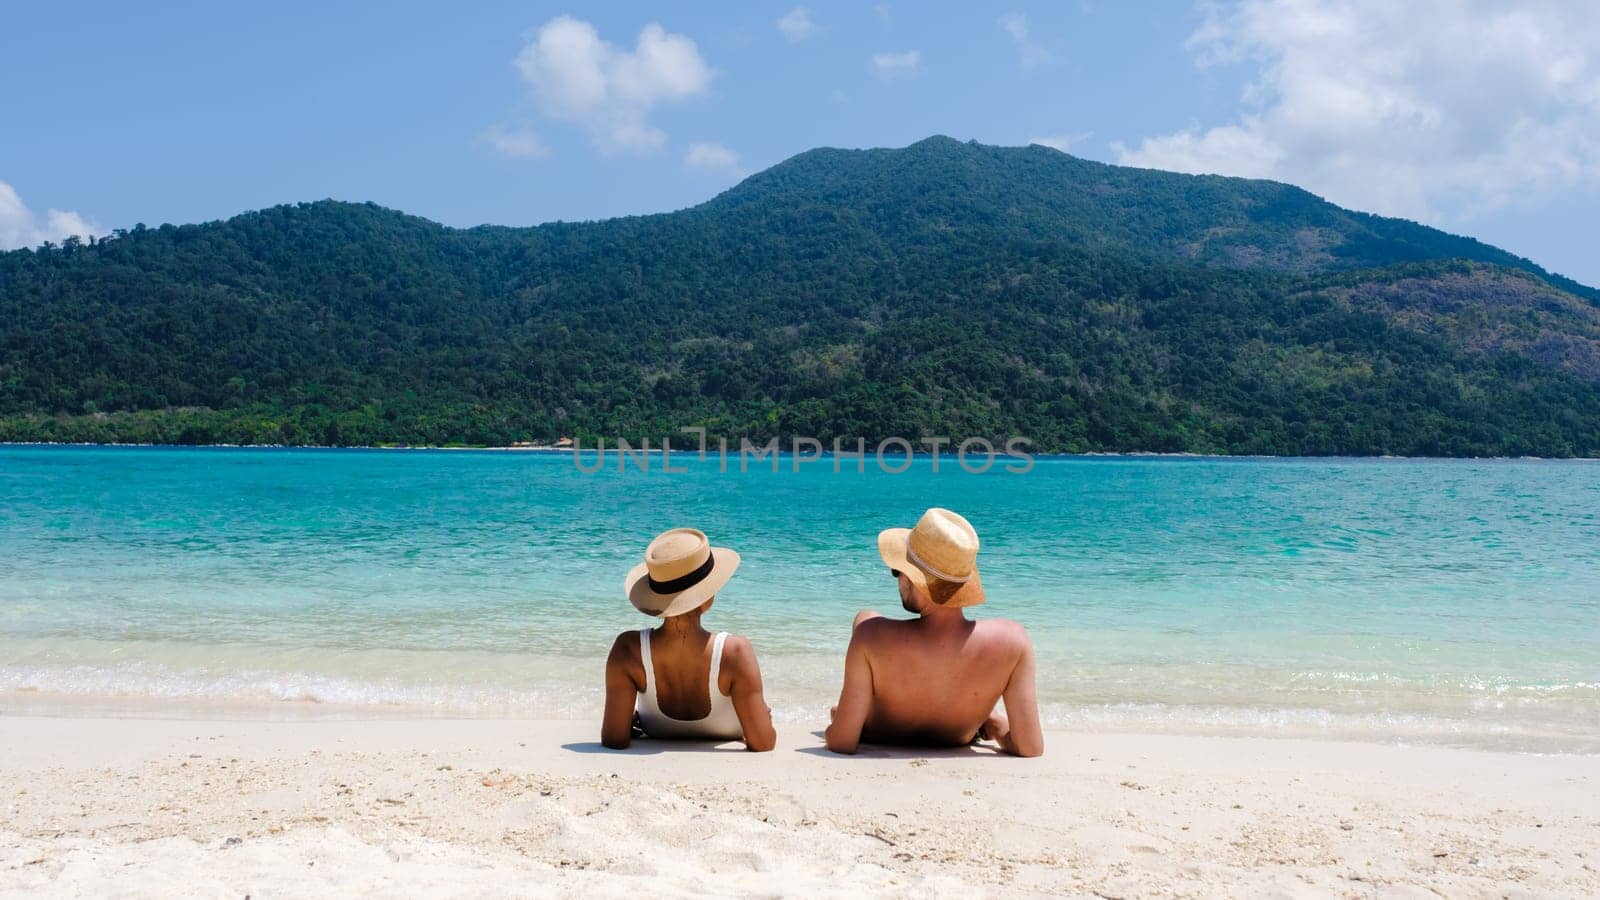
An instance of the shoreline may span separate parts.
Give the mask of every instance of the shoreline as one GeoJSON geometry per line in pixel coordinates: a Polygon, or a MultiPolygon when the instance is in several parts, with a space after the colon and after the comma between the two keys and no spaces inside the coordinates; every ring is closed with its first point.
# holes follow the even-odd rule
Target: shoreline
{"type": "Polygon", "coordinates": [[[378,893],[421,895],[717,894],[946,896],[1325,895],[1332,893],[1575,896],[1600,892],[1600,758],[1263,739],[1048,733],[1045,757],[1023,761],[972,749],[925,751],[870,748],[850,759],[810,747],[811,733],[791,731],[771,754],[749,754],[732,745],[636,743],[628,752],[602,751],[588,724],[531,720],[263,722],[1,717],[0,893],[172,895],[378,893]]]}
{"type": "MultiPolygon", "coordinates": [[[[1101,737],[1133,736],[1285,742],[1307,741],[1357,747],[1438,749],[1544,757],[1600,759],[1600,735],[1526,723],[1472,722],[1444,717],[1407,719],[1404,723],[1321,709],[1244,707],[1199,711],[1176,707],[1133,710],[1116,704],[1041,710],[1046,730],[1068,736],[1101,737]]],[[[558,711],[523,703],[473,707],[393,701],[357,702],[300,697],[273,699],[214,696],[169,696],[60,693],[23,689],[0,691],[0,721],[35,719],[74,721],[199,723],[204,722],[285,726],[387,722],[423,725],[430,723],[505,723],[532,720],[597,732],[602,697],[596,690],[577,715],[570,708],[558,711]]],[[[806,748],[804,735],[829,699],[798,705],[772,705],[778,732],[806,748]]],[[[822,749],[820,738],[811,749],[822,749]]]]}
{"type": "MultiPolygon", "coordinates": [[[[1472,462],[1600,462],[1600,457],[1476,456],[1461,457],[1441,456],[1409,456],[1389,454],[1296,456],[1144,451],[1086,451],[1079,453],[1032,452],[1030,458],[1050,460],[1134,459],[1283,461],[1288,460],[1333,461],[1430,461],[1472,462]]],[[[594,453],[594,448],[582,449],[548,446],[380,445],[242,444],[166,444],[105,442],[0,441],[0,447],[192,449],[359,451],[470,452],[519,453],[594,453]]],[[[629,454],[662,455],[661,448],[631,448],[629,454]]],[[[911,459],[932,459],[936,454],[914,450],[911,459]]],[[[672,451],[687,458],[695,458],[698,452],[685,449],[672,451]]],[[[779,449],[776,455],[781,458],[794,456],[794,451],[779,449]]],[[[825,448],[816,459],[827,459],[835,455],[825,448]]],[[[941,460],[953,457],[953,453],[940,453],[941,460]]],[[[903,458],[904,454],[893,454],[892,458],[903,458]]],[[[613,445],[607,452],[617,452],[613,445]]]]}

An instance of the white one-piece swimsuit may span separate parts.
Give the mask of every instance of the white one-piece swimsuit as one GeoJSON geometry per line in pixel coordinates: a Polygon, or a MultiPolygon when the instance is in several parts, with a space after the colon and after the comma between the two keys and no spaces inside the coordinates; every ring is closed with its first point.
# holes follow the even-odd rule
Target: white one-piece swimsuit
{"type": "Polygon", "coordinates": [[[712,740],[742,740],[742,729],[731,698],[721,693],[718,687],[720,663],[727,632],[720,632],[715,635],[709,677],[710,711],[705,717],[693,720],[685,720],[669,717],[660,710],[656,694],[656,683],[650,647],[650,628],[640,629],[642,661],[646,676],[646,689],[638,698],[636,710],[645,734],[649,737],[712,740]]]}

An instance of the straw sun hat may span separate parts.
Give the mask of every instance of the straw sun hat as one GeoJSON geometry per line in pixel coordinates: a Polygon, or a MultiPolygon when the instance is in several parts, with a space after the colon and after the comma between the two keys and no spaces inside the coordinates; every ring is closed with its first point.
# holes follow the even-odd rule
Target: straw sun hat
{"type": "Polygon", "coordinates": [[[985,599],[976,563],[979,541],[975,530],[965,518],[947,509],[930,507],[912,529],[892,528],[879,533],[878,544],[880,555],[888,566],[925,588],[933,602],[942,606],[965,607],[981,604],[985,599]]]}
{"type": "Polygon", "coordinates": [[[689,612],[709,599],[728,582],[740,563],[740,556],[731,549],[711,546],[705,534],[697,529],[678,528],[664,532],[651,541],[645,553],[645,562],[633,568],[626,577],[625,588],[629,601],[644,614],[665,618],[689,612]]]}

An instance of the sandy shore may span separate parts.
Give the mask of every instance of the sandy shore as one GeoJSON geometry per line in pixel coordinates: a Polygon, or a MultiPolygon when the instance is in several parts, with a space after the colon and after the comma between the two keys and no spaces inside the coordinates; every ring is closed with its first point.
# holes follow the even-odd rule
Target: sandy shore
{"type": "Polygon", "coordinates": [[[643,744],[624,754],[602,751],[586,723],[484,720],[272,722],[0,717],[0,895],[155,896],[556,895],[979,896],[1055,895],[1117,897],[1176,895],[1589,896],[1600,894],[1600,757],[1504,754],[1450,749],[1286,740],[1051,733],[1043,760],[1013,760],[978,751],[922,753],[870,751],[850,760],[818,750],[815,736],[790,727],[774,754],[643,744]]]}

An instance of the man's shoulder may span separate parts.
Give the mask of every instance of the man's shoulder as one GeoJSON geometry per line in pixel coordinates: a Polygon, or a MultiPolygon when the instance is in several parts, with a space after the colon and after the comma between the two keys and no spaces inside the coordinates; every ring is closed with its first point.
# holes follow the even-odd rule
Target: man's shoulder
{"type": "Polygon", "coordinates": [[[1030,641],[1026,628],[1020,623],[1014,620],[998,619],[982,619],[977,622],[978,629],[987,636],[1010,643],[1025,644],[1030,641]]]}
{"type": "Polygon", "coordinates": [[[898,619],[877,615],[859,622],[853,630],[853,638],[868,643],[886,638],[894,634],[908,630],[913,626],[916,620],[898,619]]]}

